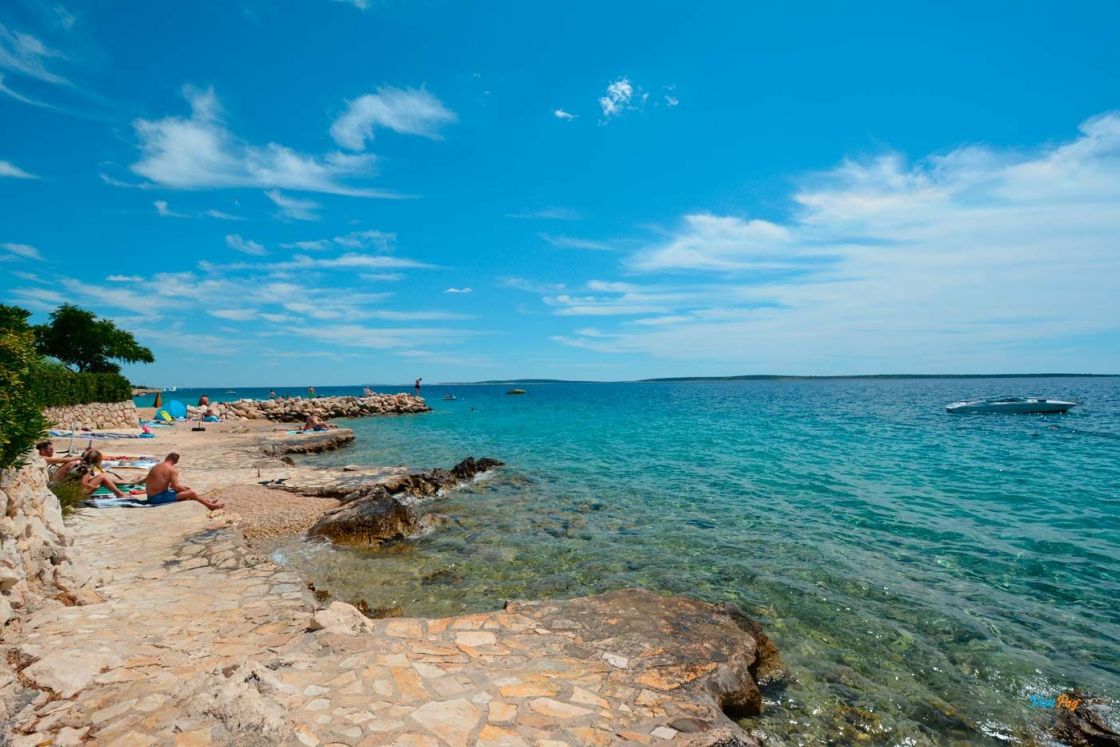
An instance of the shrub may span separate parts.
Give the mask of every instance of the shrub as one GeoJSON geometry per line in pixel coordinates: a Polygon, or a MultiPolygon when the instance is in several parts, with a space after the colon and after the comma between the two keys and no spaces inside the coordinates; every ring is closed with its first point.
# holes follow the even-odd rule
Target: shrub
{"type": "Polygon", "coordinates": [[[42,364],[35,373],[31,387],[34,395],[41,407],[76,405],[98,402],[119,402],[131,399],[132,386],[127,379],[117,373],[76,373],[59,364],[42,364]]]}
{"type": "Polygon", "coordinates": [[[63,515],[68,515],[75,509],[81,506],[82,502],[88,497],[78,481],[68,480],[58,484],[52,484],[50,487],[51,491],[56,495],[59,501],[63,515]]]}
{"type": "Polygon", "coordinates": [[[22,466],[25,455],[33,446],[45,430],[47,424],[42,416],[41,407],[32,387],[39,361],[32,332],[8,329],[0,332],[0,469],[22,466]]]}

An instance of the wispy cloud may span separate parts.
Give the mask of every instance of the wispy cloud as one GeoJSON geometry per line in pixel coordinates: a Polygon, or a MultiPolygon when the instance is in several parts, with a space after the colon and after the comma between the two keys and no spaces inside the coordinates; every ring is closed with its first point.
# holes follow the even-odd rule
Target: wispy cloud
{"type": "Polygon", "coordinates": [[[171,210],[167,201],[159,200],[152,202],[158,214],[162,217],[170,217],[185,218],[189,216],[171,210]]]}
{"type": "Polygon", "coordinates": [[[446,289],[443,293],[450,294],[468,294],[474,291],[469,287],[462,287],[460,288],[452,287],[446,289]]]}
{"type": "Polygon", "coordinates": [[[242,221],[246,218],[214,209],[209,209],[202,212],[205,216],[221,220],[242,221]]]}
{"type": "Polygon", "coordinates": [[[614,251],[615,247],[605,242],[566,236],[559,236],[546,233],[538,233],[538,237],[554,247],[601,251],[614,251]]]}
{"type": "Polygon", "coordinates": [[[262,256],[268,253],[263,245],[255,241],[245,239],[238,234],[230,234],[225,236],[225,241],[228,247],[237,251],[247,254],[258,256],[262,256]]]}
{"type": "Polygon", "coordinates": [[[5,81],[5,76],[0,73],[0,93],[22,103],[46,109],[56,109],[56,107],[40,100],[32,98],[13,89],[5,81]]]}
{"type": "Polygon", "coordinates": [[[582,217],[580,213],[574,209],[563,207],[550,207],[541,209],[525,211],[516,213],[507,213],[505,217],[529,220],[533,219],[570,221],[579,219],[582,217]]]}
{"type": "MultiPolygon", "coordinates": [[[[591,350],[734,364],[746,370],[852,371],[947,371],[998,366],[1017,346],[1036,345],[1120,331],[1115,237],[1120,234],[1120,114],[1106,114],[1084,122],[1076,139],[1031,149],[1008,151],[969,145],[911,163],[898,154],[843,162],[832,170],[811,176],[793,196],[794,211],[782,222],[702,212],[684,216],[671,235],[630,254],[622,268],[648,280],[636,291],[627,283],[623,292],[541,294],[543,302],[560,315],[603,315],[648,305],[654,309],[587,334],[581,329],[557,337],[560,342],[591,350]],[[705,278],[707,301],[680,282],[682,277],[705,278]]],[[[1034,370],[1064,367],[1060,354],[1031,358],[1034,370]]]]}
{"type": "Polygon", "coordinates": [[[21,258],[42,261],[43,257],[37,248],[31,245],[22,243],[7,242],[0,245],[4,249],[13,255],[21,258]]]}
{"type": "Polygon", "coordinates": [[[563,109],[555,109],[553,112],[554,117],[561,120],[568,121],[578,118],[578,115],[573,114],[563,109]]]}
{"type": "Polygon", "coordinates": [[[393,193],[351,186],[343,180],[372,174],[375,160],[372,155],[352,155],[333,153],[320,157],[302,154],[280,144],[252,145],[239,139],[225,126],[219,101],[213,90],[185,86],[182,91],[192,110],[189,117],[172,116],[157,120],[137,119],[133,124],[140,151],[140,159],[130,167],[134,172],[160,185],[181,189],[252,187],[326,193],[364,197],[399,197],[393,193]]]}
{"type": "Polygon", "coordinates": [[[315,211],[322,206],[311,200],[294,198],[283,194],[278,190],[268,190],[266,196],[277,205],[283,216],[294,220],[313,221],[319,220],[319,216],[315,211]]]}
{"type": "Polygon", "coordinates": [[[64,57],[61,53],[48,47],[38,38],[28,33],[11,30],[0,22],[0,67],[10,71],[42,82],[67,85],[68,81],[63,77],[50,71],[47,66],[49,60],[64,57]]]}
{"type": "Polygon", "coordinates": [[[305,240],[281,244],[281,248],[296,248],[308,251],[323,251],[335,245],[349,249],[361,249],[372,248],[379,251],[388,252],[393,249],[397,234],[376,230],[363,230],[352,232],[327,239],[305,240]]]}
{"type": "Polygon", "coordinates": [[[366,94],[348,102],[346,111],[334,121],[330,129],[331,135],[340,146],[355,151],[363,150],[367,141],[373,141],[376,128],[388,129],[401,134],[417,135],[433,139],[440,139],[440,129],[445,125],[455,122],[458,117],[439,100],[425,89],[400,89],[392,87],[381,87],[373,94],[366,94]]]}
{"type": "Polygon", "coordinates": [[[111,274],[106,277],[106,280],[117,283],[134,283],[141,282],[145,279],[141,276],[133,275],[111,274]]]}
{"type": "Polygon", "coordinates": [[[8,161],[0,160],[0,177],[4,177],[26,179],[37,179],[38,177],[27,172],[8,161]]]}

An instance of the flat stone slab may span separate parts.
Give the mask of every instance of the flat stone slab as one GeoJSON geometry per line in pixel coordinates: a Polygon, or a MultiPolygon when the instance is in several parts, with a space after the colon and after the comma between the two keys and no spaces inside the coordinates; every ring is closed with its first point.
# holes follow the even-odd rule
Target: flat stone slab
{"type": "Polygon", "coordinates": [[[328,430],[281,434],[264,440],[262,444],[262,450],[266,455],[277,456],[292,454],[309,454],[320,453],[337,449],[354,441],[355,436],[352,430],[347,428],[333,428],[328,430]]]}
{"type": "Polygon", "coordinates": [[[22,680],[0,678],[0,696],[14,707],[5,735],[15,745],[86,739],[101,744],[467,745],[756,744],[723,712],[748,713],[760,705],[754,673],[779,666],[772,646],[752,624],[715,605],[631,590],[555,603],[511,603],[503,610],[443,619],[359,619],[341,602],[316,615],[316,603],[300,577],[253,552],[237,530],[193,503],[152,509],[82,511],[75,522],[76,548],[105,580],[102,604],[43,608],[26,619],[20,640],[5,641],[7,660],[20,662],[22,680]]]}

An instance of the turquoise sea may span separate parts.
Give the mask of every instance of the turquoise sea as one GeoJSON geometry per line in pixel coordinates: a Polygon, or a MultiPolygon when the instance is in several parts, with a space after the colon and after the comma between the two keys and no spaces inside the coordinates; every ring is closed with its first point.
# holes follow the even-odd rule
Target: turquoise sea
{"type": "Polygon", "coordinates": [[[276,549],[275,557],[298,566],[340,599],[364,598],[373,607],[400,607],[405,614],[439,615],[499,607],[505,599],[577,596],[628,586],[736,602],[760,621],[778,645],[792,673],[786,684],[768,690],[766,715],[746,725],[774,744],[919,744],[1032,742],[1051,718],[1038,702],[1074,686],[1120,703],[1120,378],[847,380],[523,385],[526,396],[506,396],[507,386],[426,387],[430,415],[347,421],[359,436],[355,447],[319,458],[326,464],[362,463],[449,466],[467,455],[496,457],[508,463],[503,470],[427,507],[451,519],[430,536],[376,551],[341,550],[318,544],[291,543],[276,549]],[[1085,402],[1065,416],[951,416],[942,407],[957,398],[1034,393],[1085,402]]]}

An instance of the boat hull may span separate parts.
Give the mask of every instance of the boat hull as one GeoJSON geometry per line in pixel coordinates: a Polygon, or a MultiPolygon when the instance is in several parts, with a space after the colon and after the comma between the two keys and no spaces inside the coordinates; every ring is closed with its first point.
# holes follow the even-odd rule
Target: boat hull
{"type": "Polygon", "coordinates": [[[954,403],[945,407],[950,414],[1043,414],[1064,413],[1079,403],[1072,402],[1039,400],[1007,403],[954,403]]]}

